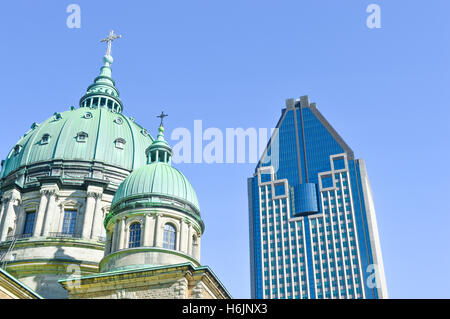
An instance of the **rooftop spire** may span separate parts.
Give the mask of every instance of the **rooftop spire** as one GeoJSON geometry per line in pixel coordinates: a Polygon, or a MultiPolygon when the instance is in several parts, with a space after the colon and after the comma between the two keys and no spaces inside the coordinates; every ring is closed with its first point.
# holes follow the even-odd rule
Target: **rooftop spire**
{"type": "Polygon", "coordinates": [[[86,107],[93,108],[102,107],[114,112],[121,113],[123,109],[123,105],[119,97],[120,93],[115,86],[115,82],[111,76],[111,65],[113,62],[113,58],[111,55],[111,44],[113,40],[123,37],[120,35],[116,35],[112,29],[108,36],[99,42],[107,42],[107,49],[106,53],[103,57],[103,65],[100,70],[100,75],[95,78],[94,83],[89,86],[85,95],[80,100],[80,107],[86,107]]]}
{"type": "Polygon", "coordinates": [[[164,126],[163,125],[163,119],[168,116],[168,114],[164,114],[164,111],[162,111],[160,115],[156,117],[161,119],[160,127],[164,126]]]}
{"type": "Polygon", "coordinates": [[[114,34],[114,30],[111,30],[109,36],[101,40],[100,42],[106,42],[107,44],[107,49],[106,54],[107,56],[111,56],[111,45],[114,40],[122,37],[123,36],[114,34]]]}
{"type": "Polygon", "coordinates": [[[155,162],[161,162],[166,163],[170,165],[171,164],[172,150],[167,142],[165,141],[163,131],[164,133],[163,119],[169,115],[163,113],[162,111],[161,115],[156,117],[161,118],[161,122],[157,132],[159,132],[157,137],[152,144],[147,150],[148,164],[155,162]]]}

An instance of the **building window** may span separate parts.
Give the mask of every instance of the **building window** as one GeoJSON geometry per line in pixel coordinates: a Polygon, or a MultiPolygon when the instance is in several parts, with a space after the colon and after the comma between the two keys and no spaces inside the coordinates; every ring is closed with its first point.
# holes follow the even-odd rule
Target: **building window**
{"type": "MultiPolygon", "coordinates": [[[[321,187],[324,188],[332,188],[334,186],[333,183],[333,179],[332,175],[321,176],[321,187]]],[[[333,205],[333,201],[331,201],[332,203],[333,205]]]]}
{"type": "Polygon", "coordinates": [[[91,119],[93,116],[91,112],[87,112],[84,116],[85,119],[91,119]]]}
{"type": "Polygon", "coordinates": [[[77,142],[85,143],[87,141],[88,135],[86,132],[80,132],[78,133],[77,134],[77,142]]]}
{"type": "Polygon", "coordinates": [[[62,233],[64,234],[68,234],[72,235],[74,234],[76,221],[77,215],[77,210],[67,209],[64,212],[64,216],[62,229],[62,233]]]}
{"type": "Polygon", "coordinates": [[[134,223],[130,226],[129,235],[129,248],[140,247],[141,237],[141,227],[140,223],[134,223]]]}
{"type": "Polygon", "coordinates": [[[49,134],[45,134],[42,136],[41,143],[42,145],[47,144],[48,144],[50,137],[50,135],[49,134]]]}
{"type": "Polygon", "coordinates": [[[56,112],[55,114],[54,112],[55,120],[59,120],[62,119],[62,115],[60,113],[56,112]]]}
{"type": "Polygon", "coordinates": [[[175,250],[176,238],[176,230],[174,226],[170,224],[165,224],[164,229],[163,244],[163,248],[165,248],[175,250]]]}
{"type": "Polygon", "coordinates": [[[14,148],[14,154],[15,156],[19,154],[22,148],[22,146],[20,145],[16,145],[14,148]]]}
{"type": "Polygon", "coordinates": [[[36,215],[35,211],[29,211],[31,212],[26,212],[24,229],[23,231],[23,235],[30,235],[33,233],[35,221],[35,215],[36,215]]]}
{"type": "Polygon", "coordinates": [[[119,138],[115,140],[115,147],[119,149],[124,149],[124,146],[126,142],[124,139],[120,138],[119,138]]]}

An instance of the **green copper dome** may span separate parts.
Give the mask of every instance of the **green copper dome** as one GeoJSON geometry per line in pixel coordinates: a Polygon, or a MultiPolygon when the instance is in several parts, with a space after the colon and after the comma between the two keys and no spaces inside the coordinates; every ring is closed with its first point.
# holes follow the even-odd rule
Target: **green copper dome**
{"type": "Polygon", "coordinates": [[[146,150],[151,144],[153,140],[144,128],[137,124],[130,118],[118,113],[114,113],[104,108],[78,108],[56,114],[40,124],[33,124],[32,128],[22,137],[12,149],[4,163],[1,178],[5,176],[19,168],[40,162],[60,160],[96,161],[129,170],[143,166],[147,163],[146,150]]]}
{"type": "Polygon", "coordinates": [[[191,184],[183,174],[175,168],[164,162],[154,162],[138,169],[131,173],[121,184],[116,192],[112,203],[112,207],[121,202],[138,197],[140,198],[149,197],[147,198],[158,196],[172,198],[180,201],[192,206],[197,213],[200,211],[197,196],[191,184]]]}
{"type": "Polygon", "coordinates": [[[148,164],[132,172],[120,185],[116,192],[112,202],[110,212],[106,217],[104,222],[105,228],[112,216],[124,211],[140,208],[151,208],[164,207],[181,211],[197,220],[203,229],[204,225],[200,215],[200,210],[197,196],[191,184],[183,174],[171,165],[172,150],[165,140],[163,133],[164,129],[161,122],[158,136],[147,150],[148,164]]]}
{"type": "Polygon", "coordinates": [[[119,93],[111,76],[111,66],[113,59],[111,55],[110,41],[118,37],[112,31],[109,37],[105,41],[109,43],[107,53],[103,58],[103,65],[100,70],[100,75],[96,77],[93,84],[89,86],[86,93],[80,100],[80,108],[71,107],[71,109],[62,113],[56,113],[41,124],[34,123],[31,128],[17,143],[12,149],[3,163],[0,178],[5,177],[16,170],[38,163],[62,160],[71,161],[95,161],[114,166],[131,171],[146,164],[147,160],[146,151],[152,143],[153,139],[144,128],[134,122],[134,120],[121,114],[123,106],[119,97],[119,93]]]}

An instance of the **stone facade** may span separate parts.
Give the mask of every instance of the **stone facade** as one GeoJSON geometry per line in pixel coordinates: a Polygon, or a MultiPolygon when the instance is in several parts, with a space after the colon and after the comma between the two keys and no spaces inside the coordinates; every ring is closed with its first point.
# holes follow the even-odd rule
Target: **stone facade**
{"type": "Polygon", "coordinates": [[[62,286],[67,290],[69,299],[227,299],[232,298],[208,267],[196,267],[189,263],[176,265],[141,268],[104,273],[96,275],[70,279],[61,281],[62,286]]]}
{"type": "Polygon", "coordinates": [[[82,274],[98,273],[98,264],[103,256],[106,236],[103,221],[104,217],[108,212],[113,196],[110,192],[105,193],[104,188],[97,185],[87,185],[85,190],[69,187],[56,183],[46,183],[37,189],[29,191],[15,189],[7,191],[3,194],[2,216],[0,228],[1,232],[0,254],[6,263],[6,268],[10,273],[47,298],[66,298],[66,293],[56,281],[70,275],[70,267],[77,266],[82,274]],[[63,230],[64,215],[66,210],[72,210],[76,212],[76,218],[74,230],[69,233],[63,230]],[[24,233],[25,218],[28,213],[35,213],[35,221],[32,233],[24,233]]]}
{"type": "Polygon", "coordinates": [[[200,249],[201,227],[195,220],[173,209],[157,208],[159,209],[137,209],[125,211],[113,217],[107,225],[107,244],[105,250],[105,256],[100,265],[101,271],[107,271],[122,267],[129,265],[165,265],[176,264],[186,262],[191,262],[196,265],[200,265],[200,249]],[[171,225],[175,228],[175,247],[172,249],[165,249],[163,241],[164,227],[167,223],[171,225]],[[138,248],[129,249],[130,226],[139,222],[141,231],[141,240],[138,248]]]}
{"type": "Polygon", "coordinates": [[[81,99],[79,108],[72,107],[63,113],[58,112],[41,124],[34,123],[29,131],[14,146],[6,160],[1,162],[0,181],[0,260],[9,273],[45,298],[226,298],[230,295],[207,267],[200,267],[200,242],[204,229],[197,197],[192,186],[182,173],[171,166],[172,150],[164,139],[162,121],[165,116],[161,114],[161,124],[156,141],[132,118],[122,115],[123,106],[111,75],[112,58],[108,53],[104,56],[100,74],[81,99]]]}

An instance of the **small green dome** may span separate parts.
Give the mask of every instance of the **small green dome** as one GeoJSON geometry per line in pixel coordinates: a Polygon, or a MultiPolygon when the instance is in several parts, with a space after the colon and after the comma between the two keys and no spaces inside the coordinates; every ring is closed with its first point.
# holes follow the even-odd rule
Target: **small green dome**
{"type": "Polygon", "coordinates": [[[148,196],[150,197],[159,196],[172,198],[187,204],[193,207],[198,215],[200,212],[197,196],[191,184],[182,173],[168,163],[160,162],[154,162],[138,169],[131,173],[121,184],[115,194],[112,204],[112,209],[121,202],[138,197],[142,198],[148,196]]]}

